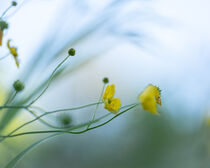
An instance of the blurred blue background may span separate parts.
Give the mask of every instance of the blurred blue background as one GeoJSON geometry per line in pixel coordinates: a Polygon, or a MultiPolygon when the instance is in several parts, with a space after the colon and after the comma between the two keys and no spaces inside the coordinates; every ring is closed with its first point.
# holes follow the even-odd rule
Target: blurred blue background
{"type": "MultiPolygon", "coordinates": [[[[120,97],[123,105],[136,102],[139,94],[147,84],[151,83],[160,87],[162,91],[162,105],[158,110],[161,116],[154,116],[144,111],[139,107],[129,112],[105,126],[81,135],[64,135],[42,144],[32,151],[18,164],[18,168],[28,167],[32,168],[43,167],[61,168],[76,167],[114,167],[174,168],[206,168],[210,166],[209,159],[210,153],[209,130],[205,123],[206,118],[210,112],[210,80],[209,76],[210,68],[210,52],[209,47],[210,37],[209,28],[210,2],[205,0],[82,0],[19,0],[17,7],[9,11],[7,20],[11,26],[6,33],[6,39],[12,39],[14,44],[18,47],[18,51],[20,58],[20,69],[16,68],[12,57],[0,61],[0,70],[1,76],[0,83],[5,90],[9,90],[15,79],[24,79],[26,86],[25,92],[21,93],[17,98],[24,97],[44,80],[66,54],[69,48],[74,47],[76,51],[76,56],[71,58],[65,65],[65,69],[57,80],[52,83],[46,94],[37,101],[36,105],[48,110],[64,108],[96,102],[101,91],[103,77],[109,77],[111,83],[116,84],[116,97],[120,97]]],[[[0,146],[1,153],[0,164],[4,164],[31,143],[44,136],[33,135],[9,140],[0,146]]],[[[90,119],[94,106],[85,110],[70,112],[74,123],[79,123],[90,119]]],[[[19,124],[34,117],[23,111],[18,116],[15,122],[19,124]]],[[[0,14],[10,5],[10,1],[0,0],[0,14]]],[[[29,129],[46,129],[43,125],[38,122],[29,129]]],[[[45,118],[52,122],[56,122],[58,115],[45,118]]],[[[1,47],[0,51],[2,56],[7,53],[6,47],[1,47]]],[[[98,114],[107,112],[101,107],[98,114]]]]}

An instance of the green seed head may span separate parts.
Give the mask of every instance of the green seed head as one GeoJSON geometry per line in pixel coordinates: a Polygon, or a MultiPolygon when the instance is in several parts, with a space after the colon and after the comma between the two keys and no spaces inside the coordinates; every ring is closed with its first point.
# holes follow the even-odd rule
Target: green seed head
{"type": "Polygon", "coordinates": [[[59,123],[60,121],[61,125],[65,127],[66,126],[70,126],[72,123],[72,117],[71,116],[66,114],[62,114],[59,118],[59,123]]]}
{"type": "Polygon", "coordinates": [[[8,23],[2,20],[0,20],[0,28],[3,32],[3,30],[8,28],[8,23]]]}
{"type": "Polygon", "coordinates": [[[14,82],[13,85],[14,89],[18,92],[19,92],[23,90],[25,86],[24,87],[24,83],[19,80],[18,80],[14,82]]]}
{"type": "Polygon", "coordinates": [[[104,85],[105,84],[109,83],[109,79],[107,77],[103,78],[104,85]]]}
{"type": "Polygon", "coordinates": [[[72,56],[74,56],[76,52],[74,48],[72,48],[68,50],[68,54],[72,56]]]}
{"type": "Polygon", "coordinates": [[[12,1],[12,6],[17,6],[17,2],[16,1],[12,1]]]}

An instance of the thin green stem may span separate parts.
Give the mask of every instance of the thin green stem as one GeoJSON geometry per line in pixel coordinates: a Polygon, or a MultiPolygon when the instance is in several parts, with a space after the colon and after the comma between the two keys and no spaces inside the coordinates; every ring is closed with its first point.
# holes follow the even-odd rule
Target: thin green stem
{"type": "Polygon", "coordinates": [[[2,14],[0,18],[1,20],[7,12],[14,6],[10,5],[2,14]]]}
{"type": "Polygon", "coordinates": [[[50,74],[50,78],[49,78],[46,86],[42,92],[41,91],[40,95],[35,98],[28,106],[30,106],[34,103],[43,95],[50,85],[51,81],[52,82],[54,75],[59,67],[71,56],[69,54],[68,56],[64,58],[65,59],[61,61],[56,67],[53,71],[51,75],[50,74]]]}
{"type": "MultiPolygon", "coordinates": [[[[67,126],[65,127],[61,126],[63,127],[59,126],[61,127],[53,125],[50,123],[41,118],[38,118],[40,119],[38,120],[47,126],[55,129],[67,129],[73,126],[67,126]]],[[[31,113],[31,114],[37,118],[38,116],[34,111],[29,109],[28,107],[26,110],[31,113]]]]}
{"type": "Polygon", "coordinates": [[[8,57],[10,54],[8,52],[8,54],[0,58],[0,61],[8,57]]]}
{"type": "Polygon", "coordinates": [[[16,5],[16,10],[13,11],[13,12],[6,16],[4,17],[7,19],[11,17],[17,13],[18,10],[19,12],[20,8],[22,8],[24,4],[27,4],[25,3],[30,1],[28,0],[22,0],[22,2],[19,1],[17,7],[16,5]]]}
{"type": "Polygon", "coordinates": [[[22,109],[20,108],[25,109],[29,107],[27,106],[23,106],[9,105],[2,105],[4,106],[0,106],[0,110],[3,109],[22,109]]]}
{"type": "MultiPolygon", "coordinates": [[[[64,111],[76,110],[84,108],[95,105],[103,103],[104,102],[95,102],[97,103],[93,103],[81,106],[71,108],[61,109],[50,111],[43,113],[45,114],[43,114],[39,116],[51,114],[59,112],[63,111],[61,112],[65,112],[64,111]]],[[[34,108],[32,107],[34,106],[30,107],[30,108],[34,108]]]]}
{"type": "Polygon", "coordinates": [[[122,107],[121,106],[119,110],[121,110],[128,107],[140,104],[138,103],[134,103],[126,105],[122,107]]]}
{"type": "Polygon", "coordinates": [[[139,104],[136,104],[123,111],[119,113],[110,119],[101,124],[97,125],[98,126],[91,127],[87,129],[81,131],[75,132],[77,131],[67,130],[53,130],[39,131],[35,131],[25,132],[17,134],[6,136],[0,136],[2,138],[10,138],[20,136],[26,135],[39,134],[54,133],[66,133],[77,134],[81,134],[86,132],[100,127],[110,122],[119,116],[130,110],[138,105],[139,104]]]}
{"type": "MultiPolygon", "coordinates": [[[[17,131],[26,125],[28,124],[26,123],[22,125],[14,130],[9,134],[8,135],[3,137],[4,136],[0,136],[0,143],[10,136],[17,131]]],[[[74,126],[73,126],[67,130],[69,131],[72,130],[70,131],[82,128],[88,125],[90,123],[88,122],[86,123],[81,124],[74,126]]],[[[110,115],[112,114],[110,113],[107,114],[102,116],[96,119],[94,122],[95,123],[109,116],[110,115]]],[[[63,133],[65,133],[64,131],[63,133]]]]}
{"type": "Polygon", "coordinates": [[[9,96],[8,100],[5,102],[4,106],[5,106],[13,101],[16,96],[18,92],[16,91],[13,95],[9,96]]]}
{"type": "Polygon", "coordinates": [[[121,112],[116,115],[107,121],[103,123],[93,127],[92,127],[87,130],[90,130],[98,128],[110,122],[121,115],[130,110],[134,108],[138,105],[140,104],[138,103],[136,103],[136,104],[121,112]]]}
{"type": "MultiPolygon", "coordinates": [[[[93,103],[85,105],[72,108],[60,109],[52,111],[46,112],[49,113],[51,113],[49,114],[63,111],[75,110],[87,107],[98,104],[96,103],[93,103]]],[[[0,106],[0,110],[3,109],[17,109],[15,108],[20,109],[22,108],[23,109],[31,108],[34,108],[33,106],[28,107],[30,106],[22,106],[10,105],[6,105],[4,106],[0,106]]],[[[99,104],[103,103],[104,102],[99,102],[99,104]]],[[[35,109],[36,108],[38,107],[35,107],[35,109]]],[[[48,115],[47,113],[46,115],[48,115]]]]}
{"type": "MultiPolygon", "coordinates": [[[[25,126],[30,124],[34,122],[47,115],[60,112],[63,111],[77,110],[80,109],[95,105],[103,103],[101,102],[96,102],[98,103],[93,103],[77,107],[66,109],[61,109],[52,111],[46,112],[41,115],[37,116],[36,118],[25,123],[21,125],[9,133],[8,136],[9,136],[11,135],[25,126]]],[[[24,109],[28,110],[28,107],[24,108],[24,109]]],[[[0,140],[0,143],[3,139],[4,140],[4,138],[0,140]]],[[[32,106],[31,108],[33,108],[32,106]]]]}
{"type": "MultiPolygon", "coordinates": [[[[92,119],[88,125],[87,128],[88,129],[91,125],[95,118],[97,110],[98,110],[99,104],[97,104],[94,111],[92,118],[92,119]]],[[[102,90],[101,94],[99,98],[98,103],[101,102],[101,98],[102,99],[105,87],[106,84],[104,84],[102,90]]]]}

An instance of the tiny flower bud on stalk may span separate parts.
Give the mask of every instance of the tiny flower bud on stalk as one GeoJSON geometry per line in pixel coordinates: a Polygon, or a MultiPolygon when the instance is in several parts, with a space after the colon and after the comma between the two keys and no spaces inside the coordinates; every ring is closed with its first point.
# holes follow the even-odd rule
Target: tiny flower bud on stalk
{"type": "Polygon", "coordinates": [[[76,51],[74,50],[76,49],[72,48],[68,50],[68,54],[71,56],[75,56],[76,51]]]}
{"type": "Polygon", "coordinates": [[[17,6],[17,2],[16,1],[12,1],[12,6],[17,6]]]}
{"type": "Polygon", "coordinates": [[[103,80],[104,84],[110,83],[109,82],[109,80],[106,76],[103,80]]]}
{"type": "Polygon", "coordinates": [[[13,86],[17,93],[18,92],[19,92],[23,90],[25,86],[24,87],[24,83],[19,80],[18,80],[14,82],[13,86]]]}

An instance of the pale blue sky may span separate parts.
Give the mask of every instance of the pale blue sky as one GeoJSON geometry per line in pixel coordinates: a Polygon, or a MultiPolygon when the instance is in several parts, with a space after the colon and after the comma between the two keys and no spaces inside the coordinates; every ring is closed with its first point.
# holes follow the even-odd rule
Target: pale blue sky
{"type": "MultiPolygon", "coordinates": [[[[80,43],[75,45],[78,52],[78,59],[86,55],[86,51],[96,45],[96,48],[103,48],[105,43],[110,43],[110,40],[117,44],[108,51],[84,66],[70,77],[67,83],[61,84],[59,89],[70,86],[74,86],[74,88],[69,87],[69,91],[67,97],[74,102],[76,98],[71,98],[70,93],[75,92],[82,104],[84,93],[92,97],[97,96],[101,86],[100,81],[103,76],[109,76],[112,82],[116,83],[118,92],[117,95],[124,97],[122,101],[134,101],[139,93],[149,82],[160,86],[163,91],[163,108],[168,110],[172,115],[181,117],[184,111],[190,119],[193,115],[198,120],[197,116],[209,110],[210,106],[210,80],[209,76],[210,68],[210,52],[209,48],[210,40],[210,22],[209,18],[210,12],[210,0],[151,0],[149,1],[136,1],[121,9],[117,16],[110,20],[112,26],[103,29],[98,35],[80,43]],[[129,40],[116,34],[123,33],[127,31],[135,30],[140,35],[129,40]],[[107,32],[108,36],[97,39],[103,31],[107,32]],[[92,80],[88,81],[85,76],[90,76],[92,80]],[[126,18],[129,14],[133,15],[130,19],[126,18]],[[81,84],[81,81],[86,81],[88,84],[81,84]],[[111,31],[117,31],[115,34],[111,31]],[[181,106],[183,110],[179,109],[181,106]]],[[[89,3],[78,4],[82,11],[73,11],[70,1],[64,0],[25,0],[27,2],[13,15],[9,18],[10,28],[5,38],[13,38],[13,44],[18,46],[21,63],[20,70],[17,70],[12,59],[3,60],[0,64],[1,72],[5,72],[4,77],[6,82],[11,83],[16,77],[19,72],[22,72],[33,54],[40,46],[45,39],[54,34],[58,33],[58,43],[68,40],[65,36],[65,32],[70,35],[69,29],[74,33],[78,31],[95,16],[98,15],[108,1],[89,1],[89,3]],[[56,24],[63,23],[62,29],[56,30],[56,24]],[[65,13],[68,8],[73,12],[65,13]]],[[[0,13],[7,5],[8,0],[1,0],[0,13]]],[[[65,104],[63,99],[59,99],[58,104],[65,104]]],[[[6,51],[1,47],[0,52],[5,53],[6,51]]],[[[49,90],[49,95],[54,95],[53,91],[49,90]]],[[[65,90],[59,93],[66,93],[65,90]]]]}

